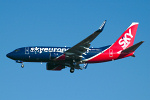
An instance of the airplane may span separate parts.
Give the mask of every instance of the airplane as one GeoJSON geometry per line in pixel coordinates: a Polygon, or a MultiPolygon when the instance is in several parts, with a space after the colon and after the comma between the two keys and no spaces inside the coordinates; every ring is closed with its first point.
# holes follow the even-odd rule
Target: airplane
{"type": "Polygon", "coordinates": [[[145,41],[142,41],[133,45],[137,29],[139,23],[137,22],[133,22],[117,40],[116,42],[111,45],[103,46],[105,47],[95,48],[91,48],[90,46],[91,44],[90,43],[102,32],[106,23],[106,19],[99,28],[99,29],[77,44],[72,47],[59,47],[39,46],[35,46],[25,47],[19,48],[11,52],[6,55],[7,57],[14,60],[18,63],[21,63],[21,67],[24,68],[24,63],[22,62],[41,62],[41,63],[45,62],[46,64],[46,69],[48,70],[59,71],[67,67],[70,67],[70,72],[73,73],[75,69],[82,69],[80,70],[86,69],[88,64],[97,63],[99,63],[111,61],[123,58],[128,57],[130,56],[135,57],[134,52],[135,54],[135,50],[145,41]]]}

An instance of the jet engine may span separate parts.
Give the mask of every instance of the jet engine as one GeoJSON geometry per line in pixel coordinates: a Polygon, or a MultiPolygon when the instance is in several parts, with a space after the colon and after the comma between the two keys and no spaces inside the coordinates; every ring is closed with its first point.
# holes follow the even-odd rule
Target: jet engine
{"type": "Polygon", "coordinates": [[[65,66],[57,63],[52,62],[48,62],[46,65],[46,69],[49,70],[59,71],[63,69],[64,67],[65,69],[65,66]]]}

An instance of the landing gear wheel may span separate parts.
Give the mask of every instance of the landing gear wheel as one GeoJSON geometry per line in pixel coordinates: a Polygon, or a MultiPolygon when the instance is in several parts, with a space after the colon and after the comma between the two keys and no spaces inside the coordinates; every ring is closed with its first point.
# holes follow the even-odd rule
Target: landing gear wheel
{"type": "Polygon", "coordinates": [[[22,64],[21,67],[24,68],[24,64],[22,64]]]}
{"type": "Polygon", "coordinates": [[[74,68],[71,68],[70,71],[70,73],[74,73],[74,68]]]}

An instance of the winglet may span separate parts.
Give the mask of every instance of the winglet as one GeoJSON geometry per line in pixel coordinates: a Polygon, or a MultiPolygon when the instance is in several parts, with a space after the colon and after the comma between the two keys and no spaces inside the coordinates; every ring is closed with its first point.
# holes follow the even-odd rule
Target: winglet
{"type": "Polygon", "coordinates": [[[106,23],[106,19],[102,24],[97,31],[101,31],[102,32],[106,23]]]}

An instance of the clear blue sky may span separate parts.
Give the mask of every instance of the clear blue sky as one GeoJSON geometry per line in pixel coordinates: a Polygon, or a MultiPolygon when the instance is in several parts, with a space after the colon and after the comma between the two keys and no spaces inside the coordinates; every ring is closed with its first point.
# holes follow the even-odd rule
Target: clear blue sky
{"type": "Polygon", "coordinates": [[[150,100],[150,52],[149,54],[150,46],[150,0],[127,0],[123,1],[111,0],[76,0],[72,1],[68,0],[62,1],[64,0],[0,0],[0,44],[1,48],[0,55],[0,100],[150,100]],[[106,18],[107,22],[104,30],[92,43],[92,47],[99,47],[111,44],[121,35],[132,22],[139,22],[139,26],[136,34],[135,43],[141,41],[145,41],[135,53],[136,57],[135,58],[131,57],[111,62],[95,64],[90,64],[86,70],[76,70],[74,74],[70,74],[69,67],[59,72],[47,71],[45,63],[42,64],[38,63],[25,63],[25,68],[21,69],[21,64],[19,64],[14,61],[7,58],[6,54],[17,48],[25,46],[72,46],[79,42],[98,29],[101,24],[106,18]]]}

